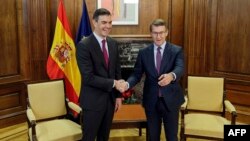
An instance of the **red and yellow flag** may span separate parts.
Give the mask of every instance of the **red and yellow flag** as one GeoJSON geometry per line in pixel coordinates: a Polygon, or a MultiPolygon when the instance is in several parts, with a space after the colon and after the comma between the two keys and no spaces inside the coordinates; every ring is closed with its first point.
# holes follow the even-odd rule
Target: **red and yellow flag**
{"type": "Polygon", "coordinates": [[[68,20],[67,19],[65,9],[62,0],[60,0],[58,9],[58,13],[57,18],[55,30],[53,42],[47,62],[47,73],[50,79],[57,79],[62,78],[65,80],[66,94],[67,98],[71,101],[77,104],[78,104],[78,99],[80,91],[81,79],[80,73],[77,64],[76,57],[76,53],[75,55],[76,50],[75,46],[69,26],[68,20]]]}

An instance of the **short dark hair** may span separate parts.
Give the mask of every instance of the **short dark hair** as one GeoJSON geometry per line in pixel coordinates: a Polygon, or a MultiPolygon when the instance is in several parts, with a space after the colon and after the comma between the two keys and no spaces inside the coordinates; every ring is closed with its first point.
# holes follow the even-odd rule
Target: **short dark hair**
{"type": "Polygon", "coordinates": [[[150,32],[152,32],[152,26],[165,26],[167,30],[167,27],[166,22],[162,19],[155,19],[150,25],[150,32]]]}
{"type": "Polygon", "coordinates": [[[100,8],[96,10],[93,15],[93,19],[96,21],[98,21],[99,16],[104,15],[111,15],[111,14],[107,9],[103,8],[100,8]]]}

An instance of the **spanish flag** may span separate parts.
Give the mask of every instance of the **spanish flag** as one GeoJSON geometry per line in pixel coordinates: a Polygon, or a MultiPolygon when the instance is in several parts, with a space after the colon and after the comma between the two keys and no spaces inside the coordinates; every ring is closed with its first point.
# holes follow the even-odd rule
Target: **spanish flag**
{"type": "Polygon", "coordinates": [[[69,100],[77,104],[78,104],[78,99],[80,91],[81,79],[80,73],[77,65],[76,56],[76,50],[75,46],[69,26],[68,20],[67,19],[65,9],[62,0],[60,0],[59,4],[57,17],[55,30],[53,42],[47,62],[47,73],[50,79],[58,79],[63,78],[65,82],[66,91],[66,95],[69,100]]]}

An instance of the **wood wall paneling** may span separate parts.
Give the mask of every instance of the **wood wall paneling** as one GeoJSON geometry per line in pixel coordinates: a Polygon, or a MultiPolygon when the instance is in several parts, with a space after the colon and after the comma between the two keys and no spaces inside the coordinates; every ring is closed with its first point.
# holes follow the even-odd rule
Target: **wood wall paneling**
{"type": "Polygon", "coordinates": [[[245,76],[242,79],[250,80],[250,64],[248,60],[250,60],[250,53],[249,55],[250,49],[249,47],[250,43],[250,25],[249,27],[250,20],[247,14],[249,10],[250,4],[249,0],[231,1],[225,0],[221,0],[223,1],[218,2],[218,15],[217,22],[216,41],[215,48],[216,46],[215,54],[214,58],[216,58],[214,70],[225,73],[229,73],[233,76],[235,74],[245,76]]]}
{"type": "Polygon", "coordinates": [[[45,79],[47,78],[46,69],[46,63],[50,48],[52,39],[50,37],[50,22],[50,17],[48,13],[49,11],[49,0],[33,0],[27,2],[28,14],[29,36],[30,53],[31,56],[29,60],[30,60],[31,66],[31,71],[30,76],[31,80],[40,80],[45,79]]]}
{"type": "MultiPolygon", "coordinates": [[[[232,79],[228,78],[226,81],[226,87],[225,85],[227,92],[227,98],[234,103],[236,103],[238,105],[250,107],[250,105],[249,100],[250,102],[250,82],[248,81],[241,80],[237,79],[232,79]]],[[[250,108],[249,107],[249,112],[250,110],[250,108]]]]}
{"type": "Polygon", "coordinates": [[[21,82],[24,81],[28,80],[30,77],[30,47],[28,41],[29,40],[28,35],[28,16],[26,0],[20,0],[15,2],[17,2],[16,9],[17,7],[17,26],[18,28],[16,32],[17,32],[18,36],[18,45],[17,45],[19,49],[18,51],[19,57],[18,61],[20,62],[19,67],[21,76],[19,80],[20,81],[21,79],[21,82]]]}
{"type": "Polygon", "coordinates": [[[185,55],[187,67],[187,74],[192,75],[213,76],[224,77],[226,80],[225,84],[228,95],[227,98],[231,101],[236,104],[248,106],[250,105],[250,89],[249,91],[250,83],[250,64],[248,61],[250,58],[250,43],[249,39],[250,35],[250,29],[249,25],[250,21],[247,17],[247,11],[250,7],[250,1],[246,0],[242,0],[238,1],[234,0],[190,0],[185,2],[185,55]]]}
{"type": "Polygon", "coordinates": [[[236,104],[250,106],[250,88],[250,64],[248,60],[250,60],[250,47],[249,49],[250,43],[249,39],[250,37],[250,28],[249,26],[250,20],[247,16],[247,12],[250,7],[250,1],[246,0],[235,1],[233,0],[222,0],[217,2],[217,8],[216,29],[213,34],[215,40],[213,48],[214,48],[213,65],[210,70],[211,75],[217,75],[225,77],[227,81],[226,87],[228,92],[228,98],[236,104]]]}
{"type": "MultiPolygon", "coordinates": [[[[171,15],[172,11],[171,13],[172,6],[171,8],[172,4],[172,0],[160,0],[159,2],[159,6],[158,10],[159,14],[159,17],[167,21],[168,23],[168,24],[172,23],[170,22],[171,18],[171,15]]],[[[171,26],[169,24],[169,29],[171,26]]]]}
{"type": "Polygon", "coordinates": [[[208,58],[209,52],[208,52],[209,47],[206,40],[209,34],[209,24],[211,16],[211,13],[209,13],[211,7],[210,4],[211,1],[207,0],[198,0],[200,1],[192,0],[188,0],[190,1],[186,1],[185,13],[186,17],[185,22],[186,22],[185,33],[185,47],[186,53],[187,67],[188,75],[207,75],[208,73],[208,62],[209,62],[208,58]]]}
{"type": "Polygon", "coordinates": [[[169,13],[168,14],[171,18],[170,38],[170,42],[171,42],[178,45],[182,47],[184,47],[184,21],[185,17],[184,16],[185,0],[170,0],[172,1],[166,4],[163,4],[163,6],[171,8],[169,10],[169,11],[163,13],[169,13]],[[171,6],[168,6],[169,5],[171,6]]]}
{"type": "Polygon", "coordinates": [[[0,60],[0,77],[15,75],[19,74],[19,57],[18,52],[19,54],[18,43],[18,36],[17,32],[16,32],[18,28],[17,22],[17,13],[16,4],[15,0],[10,0],[6,2],[4,1],[0,1],[1,6],[2,5],[6,5],[1,8],[0,9],[0,22],[2,26],[0,26],[1,51],[0,52],[1,59],[0,60]]]}
{"type": "Polygon", "coordinates": [[[3,127],[4,127],[18,123],[23,122],[26,120],[25,116],[26,104],[26,96],[27,98],[25,91],[24,84],[18,82],[16,83],[1,85],[0,88],[0,128],[3,127]]]}
{"type": "Polygon", "coordinates": [[[0,91],[0,110],[0,116],[3,116],[5,114],[9,114],[8,110],[13,112],[13,111],[17,112],[19,110],[24,110],[22,109],[26,108],[26,96],[24,92],[25,92],[24,87],[24,85],[19,83],[14,83],[11,85],[2,85],[0,91]]]}
{"type": "Polygon", "coordinates": [[[27,23],[27,19],[26,0],[11,0],[7,1],[0,1],[0,5],[3,5],[0,9],[0,33],[1,49],[0,56],[2,57],[0,60],[0,122],[0,127],[2,127],[21,122],[25,121],[26,97],[25,93],[24,82],[28,79],[29,69],[29,52],[27,23]]]}

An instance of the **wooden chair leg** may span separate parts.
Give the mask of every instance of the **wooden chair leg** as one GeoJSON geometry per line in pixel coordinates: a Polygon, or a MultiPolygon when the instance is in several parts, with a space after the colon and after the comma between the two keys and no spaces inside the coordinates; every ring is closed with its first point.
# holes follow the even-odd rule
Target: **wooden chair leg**
{"type": "Polygon", "coordinates": [[[142,129],[143,128],[139,127],[139,136],[143,135],[142,134],[142,129]]]}

